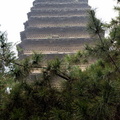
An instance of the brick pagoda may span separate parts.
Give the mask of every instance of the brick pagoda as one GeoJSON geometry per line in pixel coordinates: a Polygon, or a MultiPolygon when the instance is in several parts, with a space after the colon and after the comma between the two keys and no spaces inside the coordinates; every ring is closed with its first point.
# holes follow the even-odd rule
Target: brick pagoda
{"type": "Polygon", "coordinates": [[[18,52],[20,58],[23,58],[32,54],[33,52],[34,51],[40,53],[40,52],[47,56],[48,59],[54,58],[56,56],[62,56],[65,54],[69,54],[74,53],[79,50],[83,49],[85,43],[89,44],[93,41],[90,37],[86,29],[86,25],[88,21],[87,11],[90,10],[90,6],[88,4],[88,0],[36,0],[33,2],[33,6],[28,14],[28,21],[24,23],[25,29],[21,34],[21,41],[22,41],[18,46],[23,50],[18,52]]]}

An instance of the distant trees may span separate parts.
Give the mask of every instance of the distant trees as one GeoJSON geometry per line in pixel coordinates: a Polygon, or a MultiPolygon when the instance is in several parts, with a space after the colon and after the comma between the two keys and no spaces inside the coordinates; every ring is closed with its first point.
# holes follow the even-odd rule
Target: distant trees
{"type": "Polygon", "coordinates": [[[2,71],[4,74],[5,70],[5,67],[10,67],[12,62],[13,62],[15,58],[14,54],[15,53],[11,51],[12,44],[7,42],[7,34],[4,32],[0,32],[0,63],[1,67],[0,65],[1,69],[1,73],[2,71]]]}

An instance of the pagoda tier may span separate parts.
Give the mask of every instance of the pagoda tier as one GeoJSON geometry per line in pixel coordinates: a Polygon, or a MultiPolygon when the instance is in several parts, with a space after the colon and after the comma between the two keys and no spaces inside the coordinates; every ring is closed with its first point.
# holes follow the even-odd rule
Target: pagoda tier
{"type": "Polygon", "coordinates": [[[22,42],[18,45],[21,49],[22,47],[22,52],[19,52],[19,57],[27,56],[28,55],[32,54],[33,51],[40,52],[44,54],[53,56],[74,53],[79,50],[83,49],[85,43],[86,44],[90,44],[94,42],[90,37],[87,31],[86,27],[88,20],[88,18],[87,11],[90,10],[90,6],[88,6],[88,0],[36,0],[33,2],[33,6],[28,14],[28,19],[29,20],[24,23],[25,29],[21,34],[21,40],[22,42]]]}
{"type": "Polygon", "coordinates": [[[53,10],[55,9],[49,10],[31,10],[33,11],[28,13],[28,18],[33,17],[46,17],[51,16],[51,17],[55,16],[58,17],[63,16],[61,17],[66,16],[80,16],[85,15],[86,17],[87,13],[87,10],[89,10],[89,8],[84,8],[86,9],[81,8],[77,9],[71,9],[67,10],[63,9],[59,9],[53,10]]]}
{"type": "Polygon", "coordinates": [[[57,37],[58,38],[74,38],[85,37],[89,37],[89,35],[88,35],[85,27],[83,26],[78,26],[80,27],[76,26],[72,26],[70,27],[48,27],[42,28],[44,27],[40,28],[32,27],[28,28],[24,31],[26,35],[25,39],[26,38],[30,39],[37,39],[42,38],[42,39],[46,38],[50,39],[48,38],[53,38],[53,39],[57,37]]]}
{"type": "Polygon", "coordinates": [[[67,8],[71,9],[75,9],[73,8],[77,9],[82,7],[83,8],[89,8],[87,4],[85,3],[71,3],[67,4],[69,3],[63,3],[65,4],[61,3],[63,4],[59,3],[61,4],[56,3],[52,4],[54,3],[46,4],[48,3],[40,3],[42,4],[38,4],[31,8],[31,10],[39,10],[43,9],[41,10],[48,9],[57,9],[55,8],[60,9],[69,9],[67,8]]]}
{"type": "Polygon", "coordinates": [[[67,54],[74,53],[79,50],[82,50],[84,48],[84,44],[88,43],[87,44],[91,43],[89,44],[96,42],[92,39],[88,38],[65,38],[57,39],[57,38],[53,40],[53,39],[27,39],[24,40],[24,44],[20,44],[19,47],[24,48],[24,50],[22,54],[22,55],[26,55],[26,56],[31,54],[31,52],[37,51],[35,52],[46,54],[44,55],[53,54],[67,54]]]}
{"type": "Polygon", "coordinates": [[[87,16],[82,15],[80,16],[69,16],[71,17],[67,16],[63,16],[65,17],[60,16],[56,17],[57,16],[51,17],[31,17],[30,16],[29,21],[28,20],[25,24],[25,28],[30,27],[57,27],[61,26],[59,27],[63,26],[61,27],[66,26],[85,26],[87,22],[86,16],[87,18],[87,16]]]}
{"type": "Polygon", "coordinates": [[[38,2],[36,3],[41,2],[59,2],[57,3],[66,2],[87,2],[88,4],[88,0],[36,0],[32,3],[34,3],[38,2]]]}

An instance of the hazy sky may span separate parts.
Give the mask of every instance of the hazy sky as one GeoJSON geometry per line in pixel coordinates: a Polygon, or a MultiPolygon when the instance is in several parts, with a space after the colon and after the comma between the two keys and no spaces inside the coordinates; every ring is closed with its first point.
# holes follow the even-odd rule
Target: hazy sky
{"type": "MultiPolygon", "coordinates": [[[[19,42],[20,42],[20,32],[24,30],[24,28],[23,24],[27,19],[27,14],[30,10],[30,7],[32,7],[32,2],[35,0],[0,0],[0,26],[1,24],[0,30],[5,31],[7,31],[8,35],[8,40],[14,42],[14,43],[19,42]]],[[[116,5],[117,1],[118,0],[89,0],[89,5],[93,8],[97,8],[97,16],[103,20],[104,21],[110,21],[111,17],[113,17],[115,16],[115,12],[113,11],[113,7],[116,5]]]]}

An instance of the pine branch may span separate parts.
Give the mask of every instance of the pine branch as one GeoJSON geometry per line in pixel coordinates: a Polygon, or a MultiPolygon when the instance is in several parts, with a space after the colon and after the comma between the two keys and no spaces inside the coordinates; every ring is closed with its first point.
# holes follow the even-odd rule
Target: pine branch
{"type": "Polygon", "coordinates": [[[100,40],[103,47],[103,52],[108,56],[110,60],[118,71],[120,72],[120,70],[116,63],[112,57],[108,52],[105,48],[104,50],[105,46],[105,44],[103,40],[103,39],[100,34],[102,34],[100,33],[104,31],[102,28],[102,23],[100,23],[100,21],[96,18],[95,13],[94,9],[93,11],[92,9],[89,13],[90,17],[90,24],[88,24],[88,29],[92,31],[93,31],[94,34],[98,36],[99,40],[100,40]]]}

